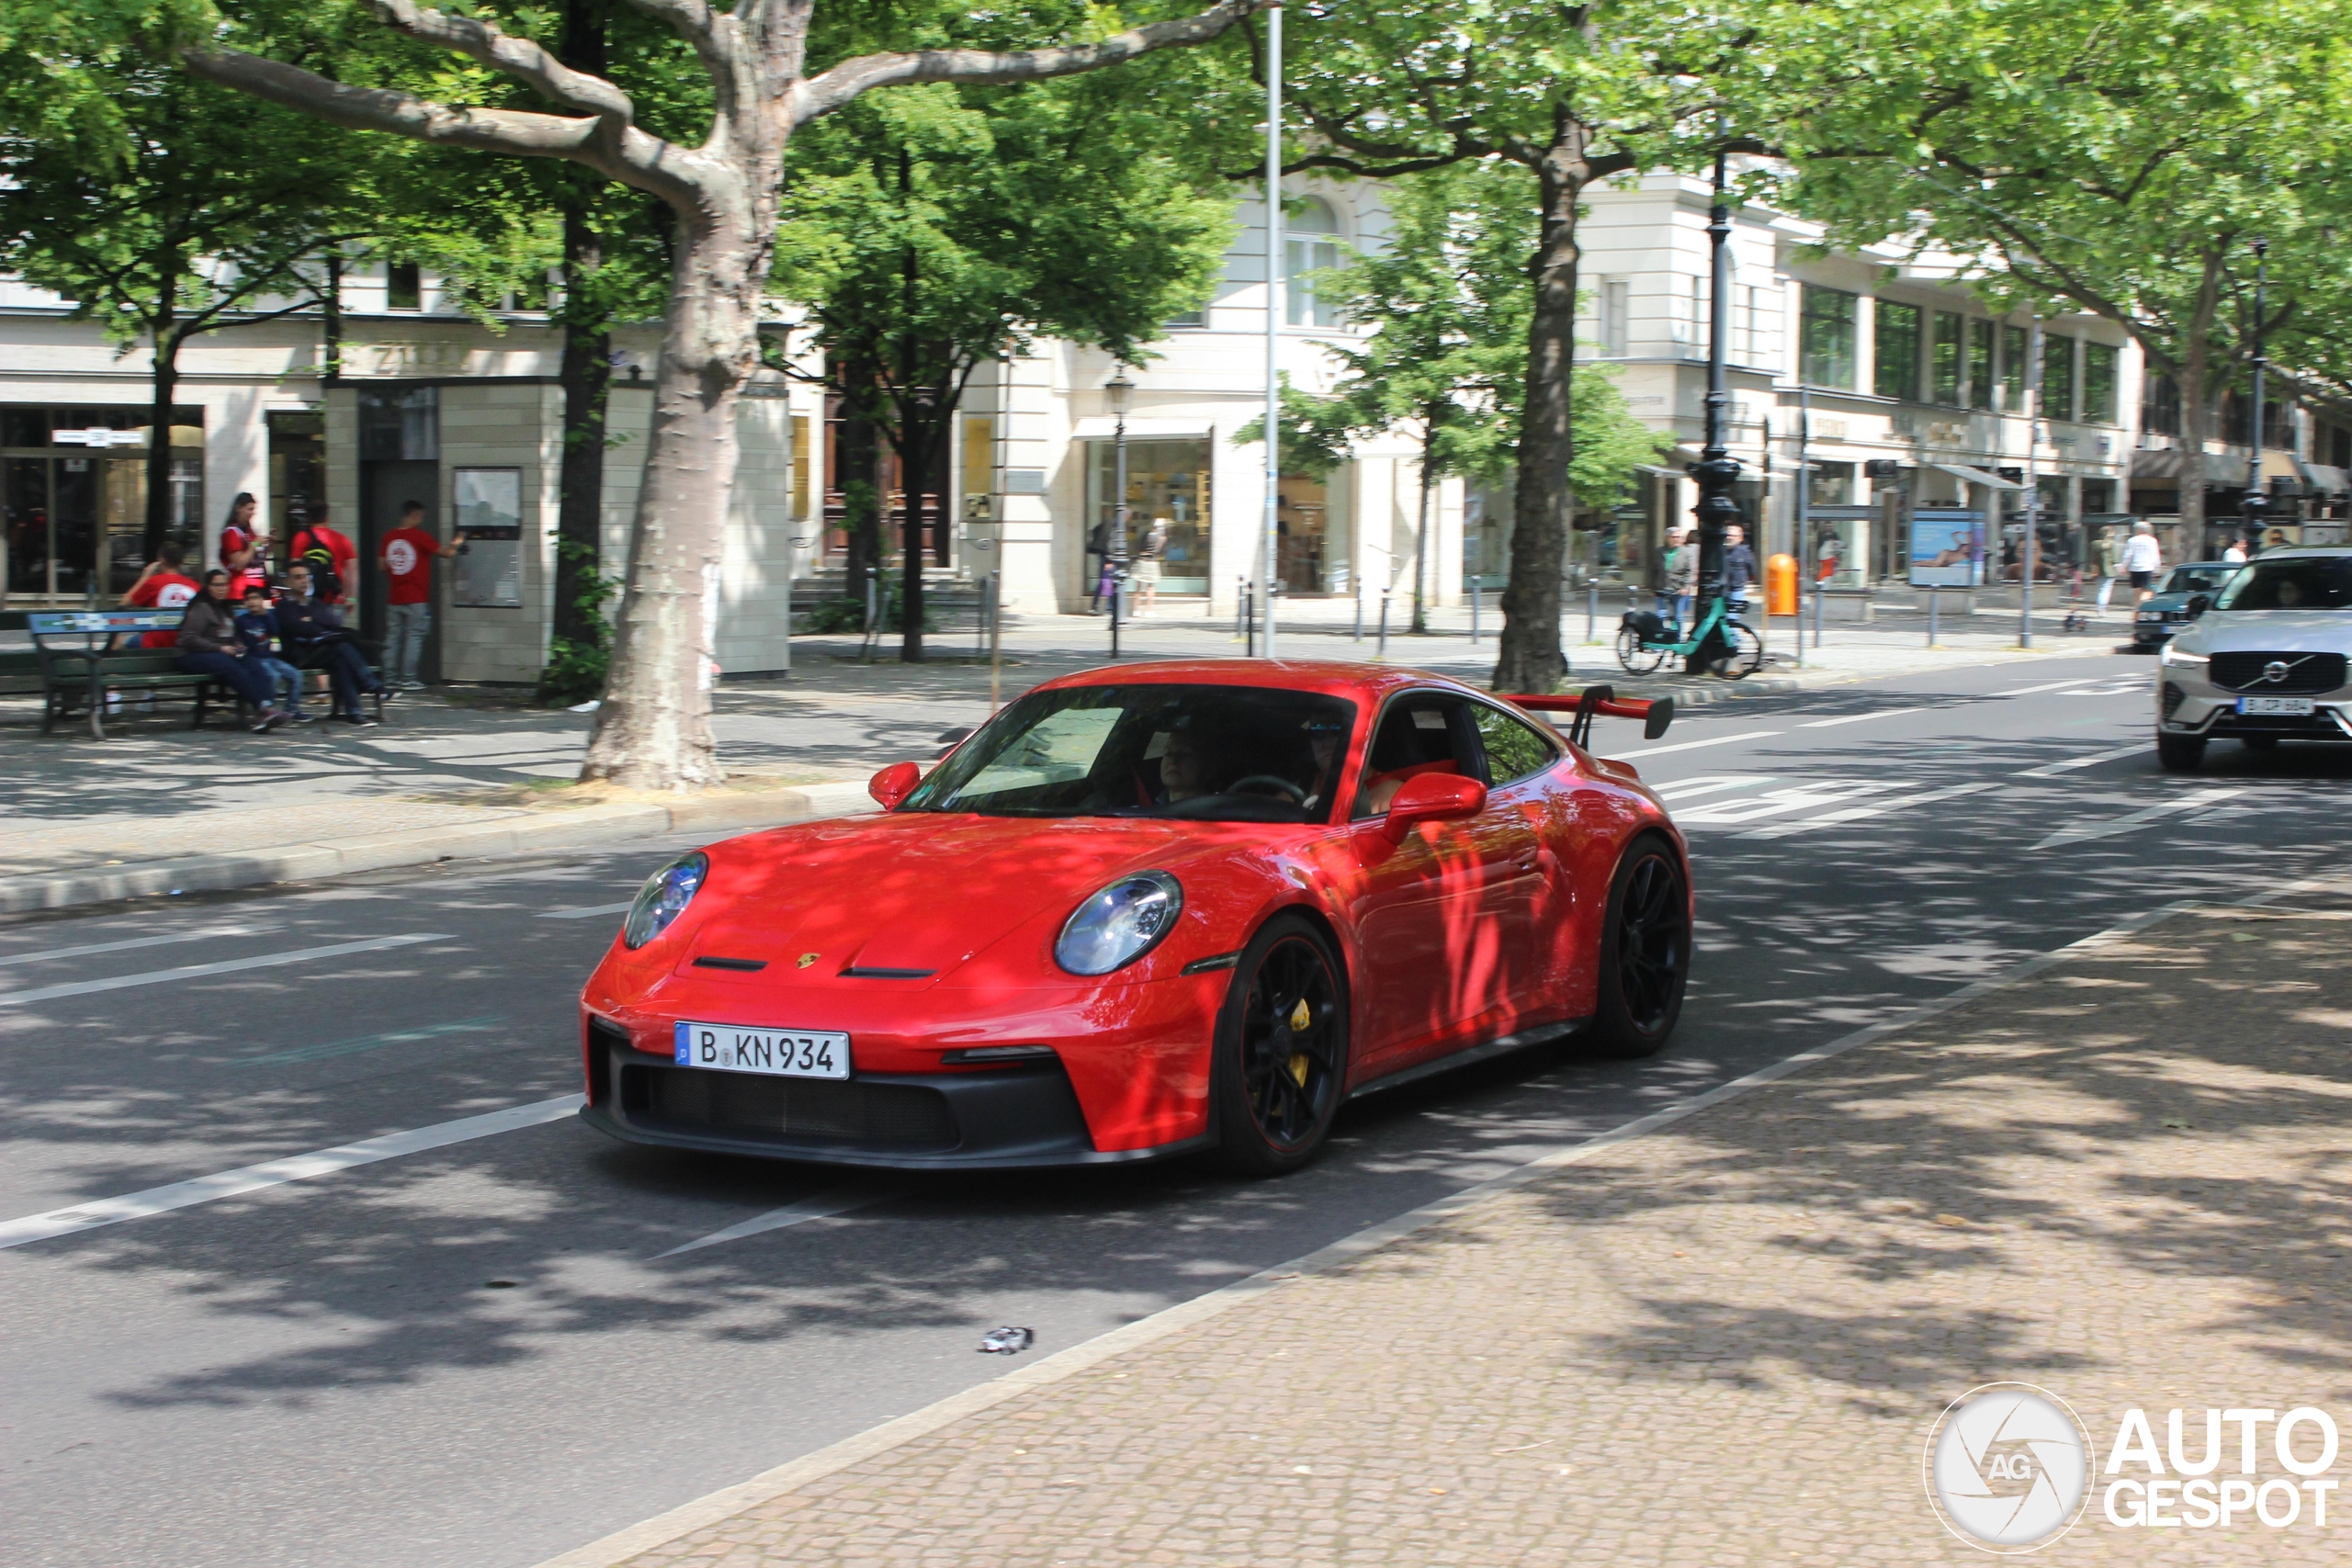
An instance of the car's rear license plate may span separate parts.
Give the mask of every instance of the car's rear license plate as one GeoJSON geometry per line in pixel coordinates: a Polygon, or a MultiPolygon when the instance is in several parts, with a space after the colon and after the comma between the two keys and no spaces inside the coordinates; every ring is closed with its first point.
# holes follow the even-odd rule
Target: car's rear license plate
{"type": "Polygon", "coordinates": [[[2236,703],[2236,710],[2241,716],[2312,716],[2314,712],[2314,702],[2308,698],[2275,697],[2241,697],[2236,703]]]}
{"type": "Polygon", "coordinates": [[[851,1065],[850,1036],[847,1032],[775,1030],[683,1021],[674,1025],[676,1064],[717,1070],[785,1077],[843,1080],[849,1078],[851,1065]]]}

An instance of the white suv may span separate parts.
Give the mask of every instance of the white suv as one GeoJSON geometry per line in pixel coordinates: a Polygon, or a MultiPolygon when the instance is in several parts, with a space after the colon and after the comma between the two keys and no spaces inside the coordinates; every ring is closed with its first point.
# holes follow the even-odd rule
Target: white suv
{"type": "Polygon", "coordinates": [[[2352,741],[2352,548],[2302,548],[2265,552],[2222,589],[2205,612],[2162,650],[2157,679],[2156,749],[2162,765],[2177,772],[2199,767],[2209,740],[2228,738],[2257,750],[2275,747],[2282,739],[2352,741]]]}

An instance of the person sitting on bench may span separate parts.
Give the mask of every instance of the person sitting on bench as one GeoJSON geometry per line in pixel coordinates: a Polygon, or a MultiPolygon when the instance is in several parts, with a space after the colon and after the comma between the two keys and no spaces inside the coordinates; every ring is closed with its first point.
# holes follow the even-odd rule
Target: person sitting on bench
{"type": "Polygon", "coordinates": [[[370,728],[377,722],[361,712],[360,696],[383,694],[386,691],[334,608],[314,597],[314,577],[308,563],[299,561],[288,570],[286,588],[277,604],[276,614],[284,645],[311,667],[326,672],[333,694],[334,714],[345,723],[370,728]]]}
{"type": "Polygon", "coordinates": [[[272,681],[247,658],[229,597],[230,573],[215,567],[205,573],[200,594],[189,604],[179,627],[175,664],[183,672],[209,675],[231,688],[257,715],[249,727],[255,733],[275,729],[289,722],[291,716],[273,705],[272,681]]]}

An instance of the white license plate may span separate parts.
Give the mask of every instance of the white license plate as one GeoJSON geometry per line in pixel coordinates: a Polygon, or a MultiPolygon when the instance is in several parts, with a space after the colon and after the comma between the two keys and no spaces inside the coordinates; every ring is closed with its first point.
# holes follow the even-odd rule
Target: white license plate
{"type": "Polygon", "coordinates": [[[851,1067],[850,1036],[847,1032],[771,1030],[735,1025],[679,1021],[674,1026],[674,1058],[677,1064],[716,1070],[797,1077],[846,1080],[851,1067]]]}
{"type": "Polygon", "coordinates": [[[2236,703],[2236,712],[2242,716],[2312,716],[2315,711],[2313,700],[2309,698],[2274,697],[2241,697],[2236,703]]]}

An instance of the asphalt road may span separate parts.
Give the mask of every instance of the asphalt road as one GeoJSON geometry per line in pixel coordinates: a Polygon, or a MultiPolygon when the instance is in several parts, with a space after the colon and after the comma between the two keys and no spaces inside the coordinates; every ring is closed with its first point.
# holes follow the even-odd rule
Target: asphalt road
{"type": "Polygon", "coordinates": [[[548,1103],[578,1089],[572,1000],[638,879],[672,851],[651,843],[579,859],[481,863],[290,890],[112,907],[0,924],[0,1047],[9,1073],[0,1163],[1,1551],[16,1568],[174,1563],[175,1568],[519,1568],[1005,1371],[975,1347],[997,1325],[1033,1325],[1043,1351],[1061,1348],[2178,897],[2237,898],[2343,863],[2352,751],[2215,750],[2202,776],[2162,775],[2147,745],[2148,662],[2091,656],[1905,678],[1702,709],[1657,743],[1609,737],[1669,794],[1693,837],[1703,919],[1698,976],[1678,1038],[1651,1063],[1602,1066],[1564,1048],[1527,1054],[1355,1103],[1326,1159],[1288,1181],[1240,1184],[1192,1167],[903,1180],[621,1147],[548,1103]],[[780,1209],[809,1218],[662,1256],[780,1209]],[[516,1108],[515,1117],[347,1151],[347,1145],[516,1108]],[[258,1165],[260,1174],[187,1190],[173,1185],[258,1165]]]}

